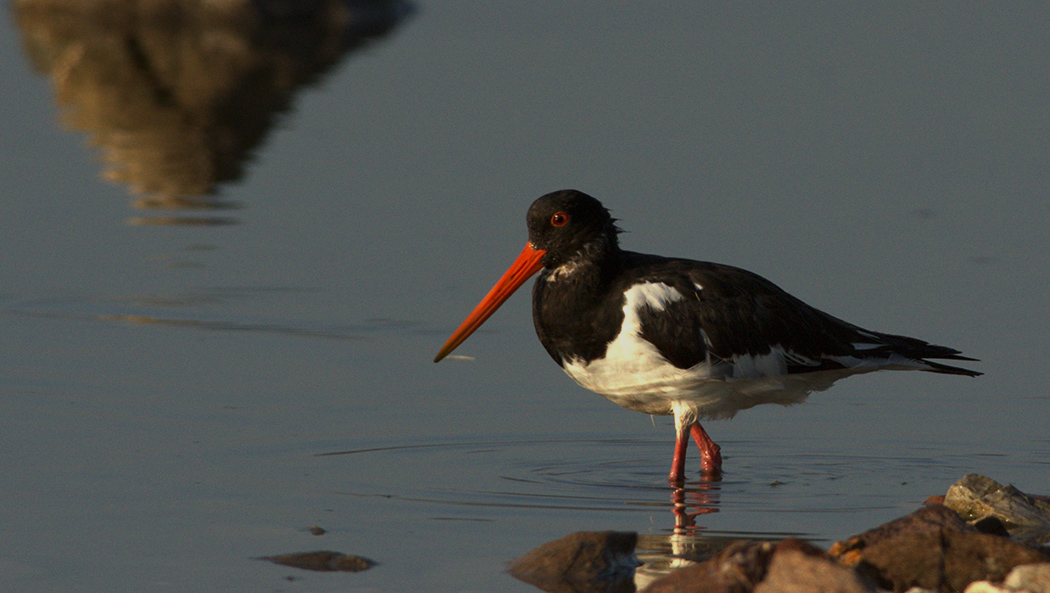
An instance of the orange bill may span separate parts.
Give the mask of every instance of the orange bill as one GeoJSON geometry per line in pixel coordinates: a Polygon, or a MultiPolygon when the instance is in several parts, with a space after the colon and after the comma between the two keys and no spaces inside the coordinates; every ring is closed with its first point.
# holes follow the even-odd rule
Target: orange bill
{"type": "Polygon", "coordinates": [[[476,330],[526,281],[543,267],[541,260],[547,251],[535,249],[528,242],[522,252],[490,291],[467,317],[453,334],[435,357],[434,362],[438,362],[444,358],[462,343],[476,330]]]}

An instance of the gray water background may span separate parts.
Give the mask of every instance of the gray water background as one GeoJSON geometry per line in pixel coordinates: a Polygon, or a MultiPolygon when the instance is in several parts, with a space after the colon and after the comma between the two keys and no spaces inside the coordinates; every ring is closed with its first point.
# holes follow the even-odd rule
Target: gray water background
{"type": "Polygon", "coordinates": [[[189,214],[229,224],[147,224],[166,213],[138,208],[128,186],[102,179],[104,154],[87,133],[64,126],[54,78],[33,69],[11,10],[0,28],[0,188],[0,570],[6,591],[530,591],[503,572],[505,561],[571,531],[614,529],[666,536],[675,524],[666,476],[672,445],[670,421],[625,411],[575,386],[553,365],[533,336],[527,293],[516,296],[456,353],[475,359],[431,363],[434,352],[522,247],[526,206],[541,193],[572,186],[601,198],[620,221],[626,248],[733,264],[755,271],[819,308],[863,326],[951,345],[980,360],[981,379],[914,373],[884,373],[852,378],[796,407],[759,407],[706,428],[723,447],[728,473],[711,498],[691,492],[699,536],[805,537],[823,545],[906,513],[968,472],[979,472],[1032,492],[1050,493],[1047,358],[1050,347],[1050,8],[1037,3],[770,4],[760,8],[711,3],[420,2],[390,33],[347,55],[296,95],[238,179],[219,188],[226,209],[189,214]],[[262,555],[327,548],[368,556],[382,564],[358,575],[308,573],[255,560],[262,555]]]}

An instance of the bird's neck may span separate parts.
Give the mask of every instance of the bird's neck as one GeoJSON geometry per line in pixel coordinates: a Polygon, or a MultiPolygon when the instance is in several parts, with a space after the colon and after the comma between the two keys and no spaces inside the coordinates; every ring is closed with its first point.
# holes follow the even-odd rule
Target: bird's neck
{"type": "Polygon", "coordinates": [[[615,264],[622,253],[614,239],[604,238],[585,244],[581,250],[562,261],[556,267],[545,269],[542,277],[548,282],[568,282],[574,284],[600,282],[607,272],[616,268],[615,264]]]}
{"type": "Polygon", "coordinates": [[[608,343],[614,338],[622,322],[622,310],[613,287],[620,267],[618,249],[599,258],[574,258],[553,269],[545,269],[536,281],[533,294],[533,313],[536,330],[541,342],[555,361],[561,366],[575,359],[592,360],[602,356],[608,343]]]}

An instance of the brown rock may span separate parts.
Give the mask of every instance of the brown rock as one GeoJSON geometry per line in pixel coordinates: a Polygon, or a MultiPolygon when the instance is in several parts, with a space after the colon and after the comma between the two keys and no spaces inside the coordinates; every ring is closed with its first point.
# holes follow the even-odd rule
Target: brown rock
{"type": "Polygon", "coordinates": [[[633,570],[639,564],[634,555],[637,533],[606,531],[602,532],[577,532],[541,545],[511,562],[507,569],[512,576],[548,592],[593,592],[634,591],[633,570]]]}
{"type": "Polygon", "coordinates": [[[912,535],[924,533],[934,534],[939,533],[942,528],[959,531],[972,530],[957,514],[942,506],[933,504],[926,506],[911,514],[887,523],[842,542],[836,542],[829,551],[830,555],[847,565],[855,565],[861,561],[865,550],[876,543],[889,540],[893,540],[906,534],[912,535]]]}
{"type": "Polygon", "coordinates": [[[829,553],[841,562],[871,576],[879,586],[899,592],[918,587],[948,593],[962,592],[970,582],[980,580],[1001,581],[1014,566],[1047,561],[1047,557],[1040,552],[1002,537],[977,532],[948,508],[938,505],[930,505],[911,514],[834,545],[829,553]]]}
{"type": "Polygon", "coordinates": [[[1002,581],[1013,568],[1019,565],[1050,561],[1050,557],[1036,550],[999,536],[977,533],[948,533],[944,546],[946,583],[951,591],[961,591],[971,582],[978,580],[1002,581]]]}
{"type": "Polygon", "coordinates": [[[741,541],[733,543],[714,558],[694,566],[679,570],[651,584],[642,593],[875,593],[874,584],[852,569],[837,563],[823,550],[799,540],[789,539],[775,545],[769,542],[760,543],[741,541]]]}
{"type": "Polygon", "coordinates": [[[859,574],[854,570],[837,563],[825,552],[809,544],[795,540],[786,540],[777,546],[768,567],[765,578],[754,588],[753,593],[873,593],[877,590],[872,581],[859,574]]]}

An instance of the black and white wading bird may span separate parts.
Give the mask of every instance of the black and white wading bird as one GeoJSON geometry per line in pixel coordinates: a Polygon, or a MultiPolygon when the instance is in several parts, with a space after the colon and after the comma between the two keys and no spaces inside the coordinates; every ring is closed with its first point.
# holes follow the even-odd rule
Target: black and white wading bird
{"type": "Polygon", "coordinates": [[[726,265],[630,252],[619,248],[615,221],[599,201],[574,189],[547,194],[535,201],[527,213],[528,242],[519,257],[449,339],[434,360],[439,362],[471,335],[509,296],[536,272],[542,270],[533,288],[533,318],[539,340],[556,363],[577,383],[626,408],[650,414],[674,415],[676,442],[669,480],[676,485],[684,480],[687,441],[690,433],[700,450],[702,471],[709,475],[721,472],[721,452],[698,421],[732,417],[736,412],[763,403],[793,404],[847,376],[878,370],[916,370],[978,377],[981,373],[930,360],[975,361],[956,350],[912,338],[866,330],[814,309],[756,274],[726,265]]]}

